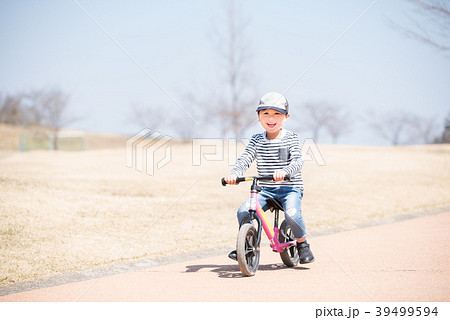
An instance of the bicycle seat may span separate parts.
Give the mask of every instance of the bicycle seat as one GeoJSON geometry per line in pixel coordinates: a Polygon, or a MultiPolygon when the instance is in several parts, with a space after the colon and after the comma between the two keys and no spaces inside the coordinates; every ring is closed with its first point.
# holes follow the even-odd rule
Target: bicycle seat
{"type": "Polygon", "coordinates": [[[283,211],[283,207],[280,203],[280,202],[275,199],[271,198],[268,198],[266,201],[269,206],[270,211],[272,212],[277,209],[283,211]]]}

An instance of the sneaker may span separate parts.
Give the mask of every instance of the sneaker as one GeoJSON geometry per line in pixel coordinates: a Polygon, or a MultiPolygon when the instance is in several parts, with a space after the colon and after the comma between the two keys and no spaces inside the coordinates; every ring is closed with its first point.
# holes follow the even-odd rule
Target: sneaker
{"type": "Polygon", "coordinates": [[[305,241],[303,242],[297,244],[298,253],[299,251],[300,264],[304,264],[313,262],[315,260],[313,255],[310,249],[310,245],[305,241]]]}
{"type": "Polygon", "coordinates": [[[231,252],[228,254],[228,257],[233,260],[237,261],[237,251],[235,250],[231,252]]]}

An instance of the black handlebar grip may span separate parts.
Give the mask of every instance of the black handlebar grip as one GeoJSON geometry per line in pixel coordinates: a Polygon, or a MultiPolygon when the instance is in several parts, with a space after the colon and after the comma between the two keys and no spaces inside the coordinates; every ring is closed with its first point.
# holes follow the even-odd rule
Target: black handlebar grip
{"type": "MultiPolygon", "coordinates": [[[[240,182],[244,182],[245,181],[245,177],[237,177],[236,179],[236,183],[239,184],[240,182]]],[[[221,180],[222,186],[226,186],[228,184],[225,180],[225,178],[222,178],[221,180]]]]}

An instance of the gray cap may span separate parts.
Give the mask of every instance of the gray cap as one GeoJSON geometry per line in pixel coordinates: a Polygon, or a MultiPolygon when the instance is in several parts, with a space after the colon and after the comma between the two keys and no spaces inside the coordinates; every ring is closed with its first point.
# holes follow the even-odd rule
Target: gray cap
{"type": "Polygon", "coordinates": [[[258,112],[262,110],[271,109],[277,110],[278,111],[284,114],[288,114],[289,112],[289,105],[287,100],[282,94],[275,92],[270,92],[266,94],[260,99],[260,101],[258,107],[256,111],[258,112]]]}

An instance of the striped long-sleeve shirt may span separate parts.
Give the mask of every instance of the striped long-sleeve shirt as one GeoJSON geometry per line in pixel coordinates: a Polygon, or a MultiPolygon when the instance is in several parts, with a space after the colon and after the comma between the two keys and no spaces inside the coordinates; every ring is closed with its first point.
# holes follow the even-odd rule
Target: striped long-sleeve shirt
{"type": "Polygon", "coordinates": [[[291,181],[283,181],[279,182],[269,181],[261,181],[260,185],[264,187],[292,186],[300,187],[303,191],[303,182],[301,174],[301,170],[303,162],[301,147],[298,134],[282,129],[280,137],[271,140],[267,140],[265,132],[253,135],[243,154],[239,158],[230,173],[239,176],[243,176],[246,170],[251,166],[252,162],[256,159],[257,163],[257,170],[259,175],[273,175],[274,171],[281,169],[291,176],[291,181]]]}

